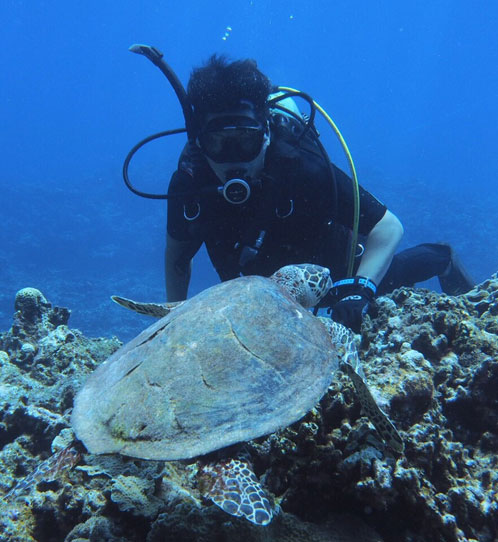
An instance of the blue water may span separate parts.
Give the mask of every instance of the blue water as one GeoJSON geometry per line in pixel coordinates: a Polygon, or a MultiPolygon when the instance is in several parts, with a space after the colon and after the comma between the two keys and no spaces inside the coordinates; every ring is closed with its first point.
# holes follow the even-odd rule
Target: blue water
{"type": "MultiPolygon", "coordinates": [[[[166,203],[140,199],[126,190],[121,178],[122,160],[131,146],[147,134],[183,125],[180,108],[163,75],[145,59],[127,51],[133,42],[158,46],[185,85],[191,69],[216,51],[235,57],[254,57],[274,83],[292,86],[308,92],[334,117],[351,149],[361,183],[389,206],[405,225],[402,248],[421,242],[444,240],[452,243],[477,281],[482,281],[498,269],[497,218],[498,68],[498,2],[448,1],[339,1],[225,0],[216,2],[184,1],[24,1],[4,0],[0,3],[1,125],[0,330],[10,327],[15,291],[26,286],[38,287],[52,303],[72,308],[71,325],[92,336],[113,335],[128,340],[150,321],[114,306],[108,299],[113,292],[138,299],[161,301],[164,297],[163,263],[166,203]],[[227,26],[233,29],[223,41],[227,26]]],[[[185,138],[177,136],[153,145],[137,159],[130,171],[146,188],[164,190],[185,138]]],[[[196,258],[190,294],[218,281],[204,253],[196,258]]],[[[319,127],[332,159],[346,168],[339,146],[323,125],[319,127]]]]}

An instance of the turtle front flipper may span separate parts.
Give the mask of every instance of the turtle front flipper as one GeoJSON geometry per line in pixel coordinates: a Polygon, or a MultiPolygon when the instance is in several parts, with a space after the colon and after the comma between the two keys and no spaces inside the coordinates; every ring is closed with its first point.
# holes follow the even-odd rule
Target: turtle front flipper
{"type": "Polygon", "coordinates": [[[356,343],[356,337],[349,329],[342,325],[327,318],[320,317],[320,319],[327,329],[335,347],[338,351],[341,365],[352,381],[357,395],[363,409],[370,420],[375,427],[386,444],[393,450],[400,453],[404,451],[404,444],[402,439],[398,432],[388,417],[380,408],[373,397],[365,381],[358,354],[356,343]]]}
{"type": "Polygon", "coordinates": [[[399,453],[403,452],[404,448],[403,440],[394,426],[387,416],[377,404],[364,380],[361,377],[348,363],[343,363],[346,372],[352,381],[363,409],[368,417],[379,433],[386,444],[393,450],[399,453]]]}
{"type": "Polygon", "coordinates": [[[184,303],[184,301],[165,303],[150,303],[138,302],[115,295],[110,297],[114,302],[128,309],[138,313],[158,318],[161,318],[169,314],[170,311],[175,308],[184,303]]]}
{"type": "Polygon", "coordinates": [[[230,459],[204,465],[200,468],[199,475],[201,483],[200,485],[203,496],[209,499],[230,515],[244,517],[252,523],[263,526],[271,523],[273,512],[269,499],[248,462],[240,459],[230,459]]]}

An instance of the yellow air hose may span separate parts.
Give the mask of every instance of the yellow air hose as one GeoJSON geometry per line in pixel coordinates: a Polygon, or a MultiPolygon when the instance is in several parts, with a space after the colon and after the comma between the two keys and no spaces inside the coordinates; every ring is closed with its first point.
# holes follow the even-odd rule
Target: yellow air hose
{"type": "MultiPolygon", "coordinates": [[[[355,167],[351,154],[345,141],[341,133],[335,123],[327,113],[317,102],[313,100],[314,105],[334,131],[340,143],[347,158],[351,172],[351,175],[353,187],[353,197],[354,203],[353,220],[352,235],[349,258],[348,257],[347,276],[349,277],[353,275],[354,261],[358,239],[358,234],[360,207],[359,192],[359,187],[355,167]]],[[[290,87],[279,86],[277,90],[281,91],[295,93],[299,96],[299,91],[290,87]]]]}

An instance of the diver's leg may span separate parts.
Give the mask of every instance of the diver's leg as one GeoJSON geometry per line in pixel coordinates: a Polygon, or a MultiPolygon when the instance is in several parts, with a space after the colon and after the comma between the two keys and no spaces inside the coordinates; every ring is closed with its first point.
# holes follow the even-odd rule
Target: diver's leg
{"type": "Polygon", "coordinates": [[[460,295],[465,293],[472,289],[475,285],[475,281],[470,276],[463,266],[455,252],[451,246],[447,245],[450,251],[450,262],[444,272],[438,276],[442,291],[450,295],[460,295]]]}
{"type": "Polygon", "coordinates": [[[412,286],[416,283],[424,281],[435,276],[439,278],[443,292],[452,295],[458,295],[469,291],[475,284],[463,268],[450,245],[441,243],[425,243],[405,250],[395,255],[391,264],[384,278],[379,285],[378,294],[384,294],[402,286],[412,286]]]}

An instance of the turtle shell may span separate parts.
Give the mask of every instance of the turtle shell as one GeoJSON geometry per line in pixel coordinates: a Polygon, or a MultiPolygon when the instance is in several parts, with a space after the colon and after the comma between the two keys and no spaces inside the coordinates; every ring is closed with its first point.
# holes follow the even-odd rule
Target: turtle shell
{"type": "Polygon", "coordinates": [[[323,324],[272,280],[263,277],[251,276],[238,278],[212,287],[192,298],[152,325],[117,351],[93,373],[75,399],[72,421],[77,436],[91,453],[118,453],[139,458],[161,460],[187,459],[271,433],[296,421],[315,406],[328,388],[338,364],[337,354],[323,324]]]}

